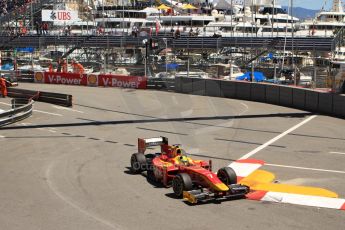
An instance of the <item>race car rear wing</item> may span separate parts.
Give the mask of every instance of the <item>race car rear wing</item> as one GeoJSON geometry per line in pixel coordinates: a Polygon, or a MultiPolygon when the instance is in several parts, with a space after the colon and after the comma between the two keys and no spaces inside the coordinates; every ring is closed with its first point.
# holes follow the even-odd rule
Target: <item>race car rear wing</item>
{"type": "Polygon", "coordinates": [[[144,153],[147,147],[163,145],[164,144],[168,144],[168,138],[166,137],[156,137],[154,138],[145,138],[147,139],[142,138],[138,138],[138,153],[144,153]]]}

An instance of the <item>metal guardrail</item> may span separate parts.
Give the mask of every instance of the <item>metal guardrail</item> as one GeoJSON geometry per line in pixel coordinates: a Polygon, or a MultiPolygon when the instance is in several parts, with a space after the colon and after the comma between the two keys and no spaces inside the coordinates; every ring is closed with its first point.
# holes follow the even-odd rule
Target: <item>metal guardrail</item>
{"type": "Polygon", "coordinates": [[[148,78],[147,85],[147,89],[153,89],[164,90],[173,91],[175,88],[175,79],[171,78],[148,78]]]}
{"type": "Polygon", "coordinates": [[[36,101],[45,102],[62,106],[71,107],[72,105],[72,99],[73,101],[72,95],[66,94],[48,92],[38,91],[29,90],[14,88],[8,88],[8,96],[15,98],[19,98],[26,99],[35,98],[36,101]]]}
{"type": "MultiPolygon", "coordinates": [[[[33,35],[17,36],[11,40],[9,40],[8,36],[0,36],[0,44],[2,43],[8,47],[29,47],[40,48],[51,45],[57,45],[74,46],[78,45],[82,47],[108,48],[113,47],[143,47],[143,39],[148,39],[148,37],[117,36],[113,35],[79,35],[71,36],[47,35],[43,36],[33,35]]],[[[170,37],[152,36],[152,39],[159,44],[163,44],[163,39],[167,39],[168,47],[173,48],[206,49],[213,49],[223,47],[259,47],[266,47],[271,43],[274,38],[270,37],[222,37],[218,38],[210,37],[193,37],[183,36],[177,39],[170,37]]],[[[298,38],[287,38],[285,48],[287,50],[296,49],[294,50],[309,51],[326,51],[331,52],[334,48],[334,38],[310,37],[298,38]]],[[[278,50],[284,47],[284,42],[280,42],[277,46],[278,50]]]]}
{"type": "Polygon", "coordinates": [[[2,126],[17,122],[26,118],[30,117],[32,113],[34,101],[30,99],[26,99],[26,100],[21,99],[17,100],[18,99],[13,99],[12,102],[12,109],[4,112],[0,113],[0,126],[2,126]]]}

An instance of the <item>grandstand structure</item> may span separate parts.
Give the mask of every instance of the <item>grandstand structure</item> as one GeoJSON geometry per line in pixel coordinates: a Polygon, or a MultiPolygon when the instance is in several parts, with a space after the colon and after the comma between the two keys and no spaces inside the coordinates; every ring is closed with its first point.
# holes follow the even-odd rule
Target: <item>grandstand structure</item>
{"type": "Polygon", "coordinates": [[[97,7],[97,1],[89,1],[85,6],[84,1],[74,0],[70,1],[52,0],[17,0],[18,5],[8,5],[6,9],[7,13],[3,13],[0,18],[1,31],[0,38],[0,49],[6,50],[21,47],[27,47],[42,48],[50,46],[60,46],[69,47],[69,53],[74,50],[84,47],[107,48],[118,47],[129,48],[145,46],[142,40],[150,38],[150,45],[155,44],[161,47],[196,49],[217,49],[220,47],[243,47],[259,49],[266,49],[272,45],[273,40],[275,40],[274,44],[277,49],[319,52],[332,52],[339,44],[343,44],[344,36],[344,30],[340,31],[338,36],[326,38],[311,37],[297,38],[247,37],[196,37],[182,36],[176,39],[170,34],[159,34],[157,37],[155,34],[135,37],[129,35],[125,36],[106,35],[102,34],[78,35],[71,36],[67,35],[51,35],[39,36],[33,33],[35,22],[41,20],[41,9],[53,9],[56,5],[64,3],[71,7],[75,7],[86,12],[92,7],[97,7]],[[19,27],[24,27],[31,28],[30,33],[23,33],[19,27]],[[14,23],[16,27],[14,30],[10,28],[10,23],[14,23]]]}

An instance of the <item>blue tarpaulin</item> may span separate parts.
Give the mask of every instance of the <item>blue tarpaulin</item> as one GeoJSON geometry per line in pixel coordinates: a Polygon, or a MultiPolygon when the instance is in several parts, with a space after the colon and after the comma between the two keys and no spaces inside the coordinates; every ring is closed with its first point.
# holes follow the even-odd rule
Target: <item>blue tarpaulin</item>
{"type": "Polygon", "coordinates": [[[176,70],[179,66],[179,64],[175,63],[170,63],[166,65],[167,69],[172,70],[176,70]]]}
{"type": "Polygon", "coordinates": [[[16,51],[19,52],[26,52],[33,53],[34,52],[34,48],[32,47],[26,47],[24,48],[16,48],[16,51]]]}
{"type": "MultiPolygon", "coordinates": [[[[254,81],[259,82],[261,82],[265,80],[266,78],[262,72],[254,72],[254,81]]],[[[245,74],[236,78],[236,80],[246,80],[250,81],[251,80],[251,76],[252,72],[246,72],[245,74]]]]}
{"type": "Polygon", "coordinates": [[[1,68],[0,69],[3,70],[13,70],[13,65],[11,64],[5,64],[1,66],[0,65],[1,68]]]}

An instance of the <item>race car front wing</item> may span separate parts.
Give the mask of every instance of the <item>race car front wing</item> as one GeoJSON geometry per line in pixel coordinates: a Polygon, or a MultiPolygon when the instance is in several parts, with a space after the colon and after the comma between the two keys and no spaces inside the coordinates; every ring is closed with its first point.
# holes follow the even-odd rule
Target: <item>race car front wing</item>
{"type": "Polygon", "coordinates": [[[195,204],[199,202],[205,202],[213,200],[222,200],[240,198],[245,197],[246,194],[249,193],[250,189],[248,186],[239,184],[233,184],[228,186],[229,190],[225,192],[213,192],[206,188],[202,188],[194,190],[186,191],[183,192],[183,197],[184,201],[189,202],[187,203],[195,204]]]}

